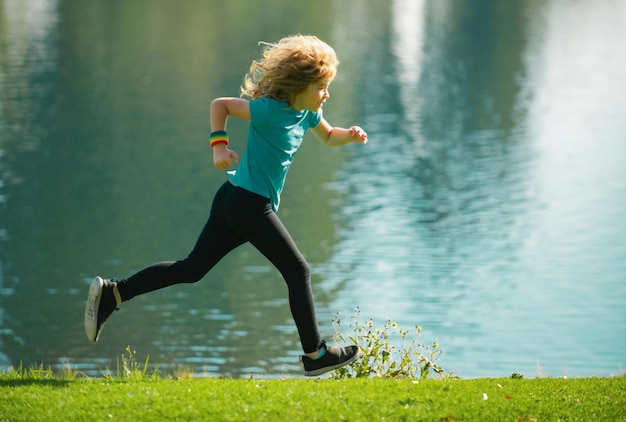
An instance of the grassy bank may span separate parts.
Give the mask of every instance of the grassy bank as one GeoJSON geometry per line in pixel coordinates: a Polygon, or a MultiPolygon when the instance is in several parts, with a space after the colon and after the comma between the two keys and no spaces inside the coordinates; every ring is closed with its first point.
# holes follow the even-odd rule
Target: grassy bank
{"type": "Polygon", "coordinates": [[[333,420],[366,421],[386,420],[391,421],[415,420],[452,421],[572,421],[576,420],[605,421],[626,420],[626,376],[607,378],[543,379],[433,379],[423,380],[401,379],[289,379],[285,380],[225,379],[170,379],[158,377],[85,379],[78,377],[40,377],[0,374],[0,419],[13,421],[98,420],[207,420],[226,421],[287,420],[320,421],[333,420]]]}

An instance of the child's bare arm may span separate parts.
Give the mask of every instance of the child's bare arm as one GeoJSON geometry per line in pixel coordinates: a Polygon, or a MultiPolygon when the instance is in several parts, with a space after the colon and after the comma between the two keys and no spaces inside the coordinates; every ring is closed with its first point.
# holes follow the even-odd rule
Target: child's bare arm
{"type": "Polygon", "coordinates": [[[332,127],[325,119],[322,119],[320,123],[316,127],[311,129],[317,138],[324,144],[328,146],[341,146],[353,142],[365,144],[367,143],[367,134],[363,129],[358,126],[353,126],[349,128],[332,127]]]}
{"type": "MultiPolygon", "coordinates": [[[[244,99],[231,97],[222,97],[216,99],[211,103],[210,116],[211,132],[221,131],[225,131],[228,117],[233,116],[249,121],[250,115],[249,101],[244,99]]],[[[221,143],[213,146],[213,155],[214,165],[220,169],[226,169],[232,166],[233,162],[238,163],[239,159],[238,154],[228,148],[227,144],[221,143]]]]}
{"type": "Polygon", "coordinates": [[[211,104],[210,113],[211,131],[225,130],[228,116],[234,116],[250,122],[250,112],[249,101],[244,99],[232,97],[221,97],[213,100],[211,104]]]}

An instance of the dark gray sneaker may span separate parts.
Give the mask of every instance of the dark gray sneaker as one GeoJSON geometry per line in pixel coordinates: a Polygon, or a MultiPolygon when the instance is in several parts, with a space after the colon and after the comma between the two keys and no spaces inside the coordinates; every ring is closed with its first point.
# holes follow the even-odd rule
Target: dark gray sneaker
{"type": "Polygon", "coordinates": [[[98,340],[99,335],[106,320],[117,308],[117,301],[113,289],[116,285],[116,282],[104,279],[98,276],[94,279],[90,285],[88,297],[84,315],[84,325],[87,338],[94,343],[98,340]]]}
{"type": "Polygon", "coordinates": [[[361,355],[360,348],[356,345],[352,345],[343,347],[337,347],[327,346],[324,340],[322,343],[322,347],[326,349],[325,355],[318,359],[312,359],[303,354],[300,358],[304,366],[304,376],[317,376],[349,364],[361,355]]]}

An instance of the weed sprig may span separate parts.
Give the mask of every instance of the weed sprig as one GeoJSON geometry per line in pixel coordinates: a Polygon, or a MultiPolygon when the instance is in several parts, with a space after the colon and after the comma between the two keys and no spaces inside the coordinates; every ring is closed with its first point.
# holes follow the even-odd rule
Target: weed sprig
{"type": "Polygon", "coordinates": [[[399,327],[397,323],[388,318],[382,328],[375,328],[373,319],[369,319],[365,323],[361,322],[360,308],[357,307],[351,317],[352,321],[350,325],[353,334],[346,337],[341,330],[341,320],[338,313],[333,320],[334,340],[340,344],[348,340],[359,345],[362,356],[346,367],[336,370],[331,376],[338,379],[347,378],[379,377],[428,378],[432,372],[441,376],[453,376],[450,374],[446,375],[443,370],[436,362],[443,352],[436,341],[429,347],[423,345],[417,341],[422,330],[418,324],[412,331],[399,327]],[[399,347],[394,343],[395,337],[401,341],[399,347]]]}

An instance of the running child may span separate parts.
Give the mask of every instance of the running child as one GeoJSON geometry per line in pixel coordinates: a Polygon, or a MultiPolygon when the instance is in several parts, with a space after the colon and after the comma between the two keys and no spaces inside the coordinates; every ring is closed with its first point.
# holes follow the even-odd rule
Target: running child
{"type": "Polygon", "coordinates": [[[308,129],[324,144],[330,146],[339,146],[354,142],[363,144],[367,143],[367,133],[357,125],[347,128],[333,127],[323,118],[322,107],[329,96],[329,86],[335,77],[339,62],[333,49],[317,37],[298,35],[284,38],[274,44],[266,44],[261,58],[252,62],[241,89],[241,98],[225,97],[213,99],[210,110],[210,144],[212,148],[214,166],[225,171],[238,163],[237,169],[229,173],[229,178],[216,193],[208,219],[189,255],[184,260],[155,263],[129,277],[118,281],[96,277],[90,285],[84,318],[86,335],[90,341],[96,342],[107,319],[120,304],[139,295],[181,283],[194,283],[200,280],[228,253],[248,241],[263,254],[280,272],[288,287],[289,304],[304,354],[301,358],[306,376],[316,376],[348,364],[357,358],[360,352],[358,346],[334,347],[326,345],[319,334],[311,285],[309,265],[277,215],[287,172],[308,129]],[[241,158],[230,148],[226,125],[230,116],[249,121],[249,127],[246,152],[241,158]]]}

